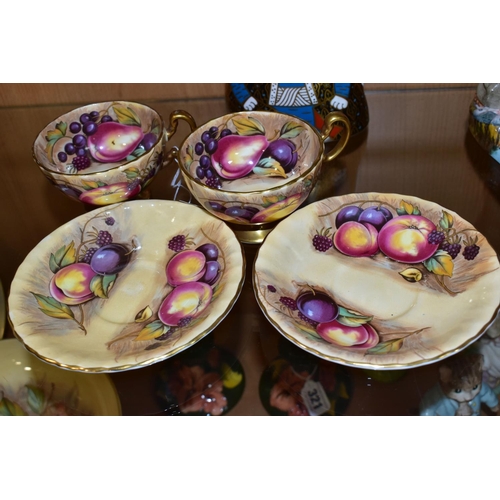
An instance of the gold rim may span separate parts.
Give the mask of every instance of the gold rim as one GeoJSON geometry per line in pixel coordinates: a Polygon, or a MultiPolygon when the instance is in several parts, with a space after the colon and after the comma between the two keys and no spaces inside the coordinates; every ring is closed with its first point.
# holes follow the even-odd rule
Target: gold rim
{"type": "MultiPolygon", "coordinates": [[[[260,252],[265,242],[257,251],[254,261],[252,271],[252,283],[254,295],[261,310],[268,321],[286,338],[294,344],[307,352],[326,360],[338,363],[342,365],[372,370],[385,371],[407,369],[431,364],[449,357],[463,350],[482,336],[488,329],[495,320],[500,311],[500,304],[496,306],[495,312],[492,316],[483,326],[478,333],[468,339],[459,345],[439,355],[407,363],[398,363],[376,364],[358,361],[350,361],[344,358],[337,356],[329,355],[306,345],[284,330],[278,322],[271,318],[264,303],[261,299],[261,293],[256,272],[256,268],[260,252]]],[[[383,193],[367,192],[369,193],[355,193],[370,196],[375,195],[394,196],[421,201],[428,203],[428,201],[418,197],[383,193]]],[[[344,198],[351,195],[341,195],[332,197],[318,201],[302,209],[309,209],[316,204],[326,201],[333,198],[344,198]]],[[[293,213],[297,214],[302,208],[293,213]]],[[[486,243],[490,246],[483,234],[486,243]]]]}
{"type": "MultiPolygon", "coordinates": [[[[43,171],[49,173],[51,177],[53,173],[64,176],[70,176],[79,178],[92,177],[97,175],[114,171],[141,159],[143,157],[139,157],[135,159],[98,172],[90,173],[76,173],[62,172],[50,169],[38,161],[35,151],[35,146],[40,136],[41,132],[40,132],[33,143],[31,150],[33,160],[43,171]]],[[[156,148],[158,144],[162,141],[165,129],[164,121],[161,115],[153,108],[145,104],[134,101],[103,101],[99,102],[93,103],[77,108],[75,108],[51,120],[42,130],[43,130],[53,122],[73,112],[92,106],[97,106],[109,103],[123,103],[132,104],[149,109],[155,113],[160,120],[161,128],[161,133],[158,134],[158,139],[151,148],[150,151],[156,148]]]]}
{"type": "MultiPolygon", "coordinates": [[[[241,269],[241,274],[235,294],[225,309],[213,322],[210,326],[188,342],[168,352],[163,355],[148,359],[139,363],[132,363],[111,367],[84,367],[77,365],[66,364],[41,354],[29,346],[21,336],[16,331],[9,314],[8,317],[9,324],[14,335],[25,347],[27,350],[43,361],[67,370],[89,373],[111,373],[141,368],[163,361],[190,347],[202,339],[215,329],[225,318],[229,314],[240,295],[245,281],[246,273],[246,257],[241,244],[232,230],[227,228],[234,238],[234,241],[238,246],[242,260],[241,269]]],[[[190,205],[220,223],[221,221],[201,208],[194,205],[190,205]]],[[[171,200],[157,200],[164,202],[181,203],[171,200]]],[[[122,206],[122,202],[113,206],[122,206]]],[[[113,205],[109,205],[108,209],[112,209],[113,205]]]]}

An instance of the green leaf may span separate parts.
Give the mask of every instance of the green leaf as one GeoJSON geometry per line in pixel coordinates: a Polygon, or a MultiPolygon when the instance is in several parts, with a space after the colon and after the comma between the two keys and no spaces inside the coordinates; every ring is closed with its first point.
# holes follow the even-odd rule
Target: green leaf
{"type": "Polygon", "coordinates": [[[403,213],[405,214],[412,215],[414,210],[414,206],[411,204],[402,200],[400,203],[400,208],[405,211],[403,213]]]}
{"type": "Polygon", "coordinates": [[[107,186],[107,184],[101,181],[82,181],[82,185],[83,189],[88,190],[94,189],[100,187],[107,186]]]}
{"type": "Polygon", "coordinates": [[[192,145],[188,145],[186,149],[186,152],[188,156],[192,159],[194,158],[194,149],[192,145]]]}
{"type": "Polygon", "coordinates": [[[56,129],[60,131],[63,137],[64,136],[66,135],[67,128],[67,124],[66,123],[61,121],[62,122],[57,123],[56,125],[56,129]]]}
{"type": "Polygon", "coordinates": [[[46,136],[46,140],[50,142],[54,142],[58,140],[63,137],[64,137],[65,134],[61,133],[61,131],[58,126],[59,124],[56,125],[56,130],[50,130],[48,131],[46,136]]]}
{"type": "Polygon", "coordinates": [[[157,135],[159,135],[161,129],[161,125],[159,120],[156,118],[154,118],[151,125],[151,133],[153,133],[157,135]]]}
{"type": "Polygon", "coordinates": [[[128,125],[141,126],[140,120],[138,116],[130,107],[126,107],[117,105],[115,105],[112,107],[117,117],[118,122],[122,124],[128,125]]]}
{"type": "Polygon", "coordinates": [[[40,309],[43,313],[50,317],[61,319],[74,319],[73,313],[67,304],[63,304],[51,297],[45,296],[31,292],[37,301],[40,309]]]}
{"type": "Polygon", "coordinates": [[[26,416],[26,413],[24,411],[17,403],[13,402],[6,398],[3,398],[0,402],[0,416],[26,416]]]}
{"type": "Polygon", "coordinates": [[[98,297],[105,299],[109,298],[109,292],[111,289],[117,276],[116,274],[112,275],[95,275],[92,279],[90,283],[90,288],[93,293],[98,297]]]}
{"type": "Polygon", "coordinates": [[[125,174],[128,180],[132,180],[136,178],[140,175],[140,173],[139,169],[135,167],[132,167],[125,170],[124,171],[125,174]]]}
{"type": "Polygon", "coordinates": [[[286,174],[283,168],[278,161],[270,157],[260,160],[253,170],[253,173],[263,176],[277,176],[281,177],[286,178],[286,174]]]}
{"type": "Polygon", "coordinates": [[[42,414],[45,409],[46,404],[46,400],[45,393],[39,388],[30,385],[26,385],[28,392],[28,404],[33,412],[37,413],[38,415],[42,414]]]}
{"type": "Polygon", "coordinates": [[[280,138],[285,139],[291,139],[297,137],[304,129],[304,128],[300,123],[291,121],[284,124],[281,130],[280,134],[280,138]]]}
{"type": "Polygon", "coordinates": [[[263,125],[256,119],[252,117],[246,118],[238,118],[240,119],[233,118],[233,123],[236,128],[238,134],[242,136],[265,135],[265,129],[263,125]]]}
{"type": "Polygon", "coordinates": [[[421,213],[418,207],[414,207],[412,214],[413,215],[421,215],[421,213]]]}
{"type": "Polygon", "coordinates": [[[404,338],[395,339],[380,343],[366,351],[367,354],[387,354],[391,352],[396,352],[401,349],[403,344],[404,338]]]}
{"type": "Polygon", "coordinates": [[[452,257],[446,252],[442,250],[438,250],[432,257],[423,262],[427,270],[437,275],[443,276],[447,276],[451,277],[453,274],[454,265],[452,257]]]}
{"type": "Polygon", "coordinates": [[[49,266],[52,272],[55,273],[60,270],[60,269],[76,262],[76,251],[75,246],[72,240],[71,243],[58,249],[55,254],[51,254],[49,261],[49,266]]]}
{"type": "Polygon", "coordinates": [[[339,305],[339,313],[337,318],[336,318],[338,322],[346,326],[351,326],[356,327],[364,324],[370,322],[373,318],[373,316],[365,316],[353,311],[347,309],[339,305]]]}
{"type": "Polygon", "coordinates": [[[170,329],[160,321],[156,320],[148,325],[142,329],[138,336],[133,340],[138,341],[143,341],[152,340],[162,335],[170,329]]]}
{"type": "Polygon", "coordinates": [[[450,214],[443,210],[442,216],[439,222],[440,227],[445,230],[450,229],[453,225],[453,218],[450,214]]]}
{"type": "Polygon", "coordinates": [[[398,215],[400,216],[405,215],[407,215],[407,213],[405,209],[403,208],[397,208],[396,210],[398,215]]]}

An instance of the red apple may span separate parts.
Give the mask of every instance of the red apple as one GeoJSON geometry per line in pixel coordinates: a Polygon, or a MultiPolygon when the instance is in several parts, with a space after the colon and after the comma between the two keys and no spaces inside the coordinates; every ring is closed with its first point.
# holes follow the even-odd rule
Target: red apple
{"type": "Polygon", "coordinates": [[[428,235],[436,228],[435,224],[426,217],[415,215],[402,215],[395,218],[386,223],[379,233],[378,241],[380,249],[386,256],[394,260],[405,263],[418,263],[429,259],[436,251],[439,246],[428,242],[428,235]]]}
{"type": "Polygon", "coordinates": [[[348,221],[341,225],[339,229],[335,233],[333,241],[335,246],[338,250],[346,255],[354,257],[372,256],[378,252],[378,245],[377,241],[378,233],[374,226],[368,223],[362,223],[355,221],[348,221]]]}
{"type": "Polygon", "coordinates": [[[180,321],[189,317],[193,318],[200,315],[208,306],[212,298],[213,291],[210,285],[200,282],[189,282],[178,286],[171,291],[166,297],[160,307],[158,313],[158,317],[163,324],[171,326],[178,326],[180,321]]]}
{"type": "Polygon", "coordinates": [[[122,182],[100,187],[83,192],[79,198],[81,202],[99,206],[112,204],[127,200],[138,194],[141,190],[140,184],[133,185],[133,183],[123,182],[122,182]]]}
{"type": "Polygon", "coordinates": [[[62,303],[70,305],[78,305],[92,299],[94,295],[90,288],[90,283],[92,279],[96,274],[92,269],[89,264],[83,263],[75,263],[60,269],[52,278],[49,285],[49,290],[52,297],[62,303]]]}
{"type": "Polygon", "coordinates": [[[316,331],[325,341],[341,347],[351,347],[367,349],[376,346],[379,340],[378,335],[374,328],[368,324],[364,324],[356,327],[344,325],[335,320],[325,323],[321,323],[316,327],[316,331]]]}

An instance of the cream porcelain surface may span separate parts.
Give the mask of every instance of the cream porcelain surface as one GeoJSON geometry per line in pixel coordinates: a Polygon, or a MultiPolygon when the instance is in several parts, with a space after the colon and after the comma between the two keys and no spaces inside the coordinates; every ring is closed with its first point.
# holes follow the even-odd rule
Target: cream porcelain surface
{"type": "Polygon", "coordinates": [[[343,364],[378,369],[398,369],[427,364],[442,359],[463,349],[481,335],[496,317],[500,303],[500,273],[498,257],[484,237],[457,214],[434,203],[412,197],[395,194],[361,193],[326,199],[302,208],[281,222],[268,236],[260,249],[254,265],[254,289],[259,304],[266,317],[283,335],[300,347],[320,357],[343,364]],[[376,205],[390,207],[394,219],[400,215],[397,210],[418,211],[421,216],[434,222],[439,229],[443,217],[451,226],[446,233],[449,237],[462,234],[462,252],[465,246],[465,238],[476,238],[480,251],[473,260],[466,260],[461,253],[454,258],[441,250],[433,256],[416,263],[399,262],[378,250],[373,256],[355,257],[346,255],[337,249],[333,235],[337,230],[336,217],[341,208],[353,205],[365,208],[376,205]],[[341,308],[339,319],[350,311],[361,325],[369,324],[377,334],[377,340],[363,348],[362,344],[344,348],[325,340],[318,333],[318,326],[303,321],[298,315],[298,311],[283,304],[281,297],[295,300],[308,290],[325,293],[341,308]],[[327,234],[332,242],[327,251],[318,251],[313,244],[314,235],[325,233],[327,227],[332,230],[327,234]]]}
{"type": "Polygon", "coordinates": [[[115,416],[121,415],[121,404],[115,387],[109,376],[102,374],[85,374],[63,370],[41,361],[36,357],[28,352],[17,339],[5,339],[0,342],[0,415],[24,415],[35,416],[42,415],[115,416]]]}
{"type": "MultiPolygon", "coordinates": [[[[163,360],[187,348],[205,336],[227,315],[240,293],[244,278],[245,262],[241,247],[234,234],[226,225],[197,207],[180,202],[159,200],[137,200],[114,205],[92,211],[65,224],[46,237],[31,251],[16,273],[9,298],[9,313],[14,332],[30,351],[46,361],[68,369],[92,372],[109,372],[137,368],[163,360]],[[203,244],[214,244],[218,247],[221,270],[218,281],[203,290],[211,288],[210,297],[204,296],[203,311],[198,315],[199,308],[194,311],[191,323],[177,327],[165,325],[159,319],[160,306],[174,288],[167,283],[166,266],[176,252],[168,247],[170,240],[183,234],[192,249],[203,244]],[[60,300],[71,301],[48,285],[54,277],[54,259],[60,261],[65,249],[69,259],[62,266],[70,264],[73,249],[83,256],[82,240],[90,241],[87,246],[95,246],[96,231],[106,231],[112,235],[113,244],[124,245],[130,255],[130,262],[109,277],[96,275],[90,285],[93,294],[89,300],[79,304],[61,305],[60,300]]],[[[85,301],[87,289],[79,293],[85,301]]],[[[93,274],[86,266],[84,271],[93,274]]]]}

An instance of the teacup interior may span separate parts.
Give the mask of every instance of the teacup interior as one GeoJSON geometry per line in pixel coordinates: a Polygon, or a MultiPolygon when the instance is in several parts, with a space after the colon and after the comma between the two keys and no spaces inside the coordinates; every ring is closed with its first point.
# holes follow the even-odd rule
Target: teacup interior
{"type": "Polygon", "coordinates": [[[118,101],[111,101],[88,105],[68,112],[49,123],[37,136],[33,148],[35,157],[39,164],[48,170],[58,173],[69,174],[85,174],[106,171],[133,161],[149,151],[160,141],[163,130],[163,122],[157,112],[147,106],[137,103],[118,101]]]}
{"type": "Polygon", "coordinates": [[[196,182],[228,191],[239,192],[247,192],[264,190],[283,185],[305,174],[322,159],[323,145],[316,131],[305,122],[295,117],[275,112],[240,112],[223,116],[213,120],[200,127],[187,138],[181,149],[180,155],[183,168],[196,182]]]}

